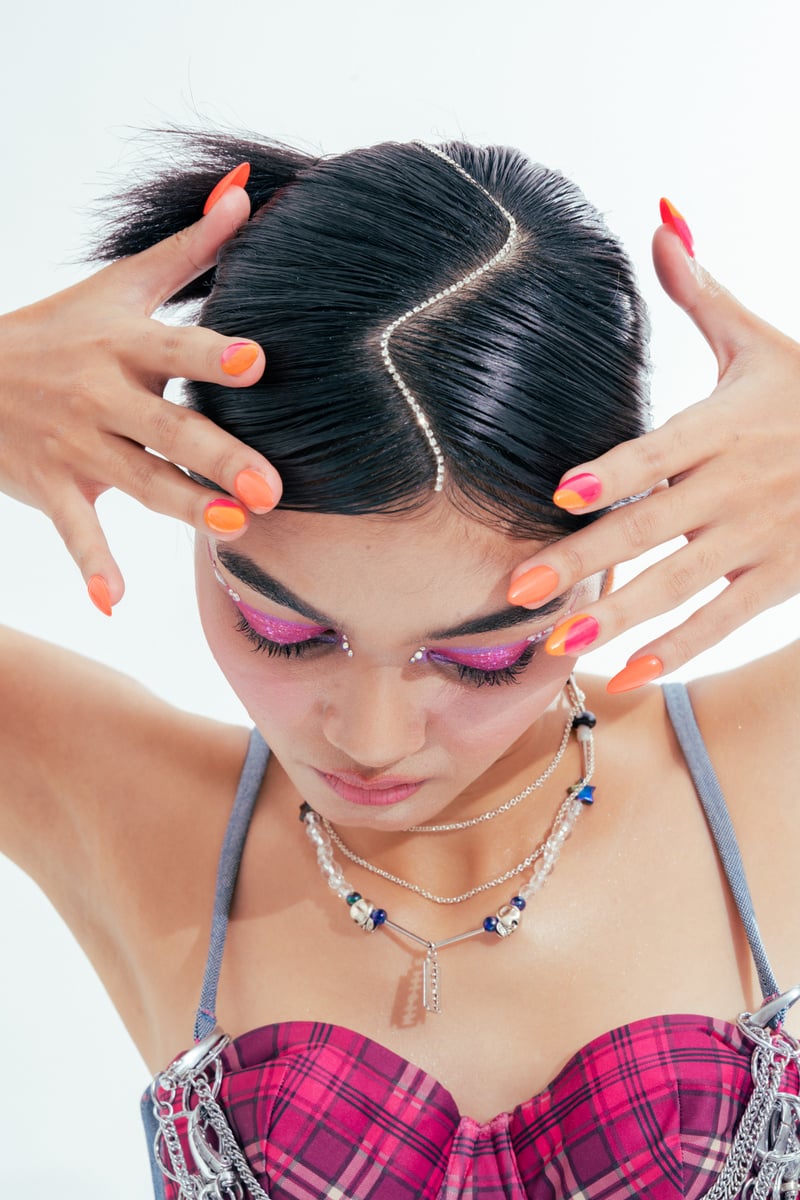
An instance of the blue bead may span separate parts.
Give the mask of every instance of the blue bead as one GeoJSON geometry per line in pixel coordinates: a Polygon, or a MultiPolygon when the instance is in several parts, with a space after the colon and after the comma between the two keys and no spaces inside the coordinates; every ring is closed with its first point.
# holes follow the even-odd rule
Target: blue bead
{"type": "Polygon", "coordinates": [[[587,785],[578,792],[577,797],[579,799],[586,804],[590,804],[594,803],[594,797],[595,787],[587,785]]]}
{"type": "Polygon", "coordinates": [[[375,926],[383,925],[387,919],[387,914],[385,910],[381,909],[373,909],[370,916],[375,926]]]}
{"type": "Polygon", "coordinates": [[[346,896],[346,903],[350,906],[354,905],[357,902],[362,899],[361,894],[354,891],[346,896]]]}
{"type": "Polygon", "coordinates": [[[526,908],[526,903],[525,899],[520,896],[515,896],[511,898],[510,904],[516,908],[521,911],[526,908]]]}
{"type": "Polygon", "coordinates": [[[484,931],[491,932],[495,931],[497,924],[497,918],[494,916],[487,916],[483,922],[484,931]]]}

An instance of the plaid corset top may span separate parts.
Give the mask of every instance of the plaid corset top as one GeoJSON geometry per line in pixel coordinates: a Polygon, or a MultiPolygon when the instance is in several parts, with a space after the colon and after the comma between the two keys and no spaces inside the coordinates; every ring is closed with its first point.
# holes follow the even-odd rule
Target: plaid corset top
{"type": "MultiPolygon", "coordinates": [[[[602,1034],[576,1052],[544,1091],[484,1124],[461,1114],[450,1091],[425,1071],[374,1040],[339,1025],[301,1021],[266,1025],[229,1040],[217,1027],[214,1010],[227,918],[250,815],[266,763],[267,748],[254,730],[221,856],[211,945],[195,1031],[195,1046],[154,1079],[142,1100],[156,1200],[499,1200],[505,1198],[606,1200],[694,1198],[739,1195],[743,1179],[728,1187],[734,1136],[755,1110],[753,1042],[740,1022],[689,1014],[651,1016],[602,1034]]],[[[765,956],[747,891],[728,845],[722,857],[755,957],[765,999],[779,991],[765,956]]],[[[783,1137],[781,1169],[785,1174],[800,1120],[797,1056],[780,1064],[778,1101],[785,1118],[772,1139],[783,1137]]],[[[709,782],[700,783],[687,744],[691,712],[683,686],[666,685],[667,705],[704,805],[709,782]]],[[[730,822],[706,809],[713,835],[723,853],[720,820],[730,822]]],[[[764,1141],[760,1126],[749,1141],[764,1141]]],[[[763,1195],[797,1195],[785,1189],[763,1195]]]]}

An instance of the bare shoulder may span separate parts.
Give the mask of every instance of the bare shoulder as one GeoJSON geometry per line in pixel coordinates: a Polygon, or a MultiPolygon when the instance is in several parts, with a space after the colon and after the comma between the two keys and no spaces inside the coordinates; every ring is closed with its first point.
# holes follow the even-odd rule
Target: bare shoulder
{"type": "Polygon", "coordinates": [[[800,740],[796,736],[797,716],[800,711],[800,641],[755,661],[726,672],[693,681],[688,687],[698,724],[716,763],[730,762],[736,771],[759,775],[763,786],[768,778],[779,784],[782,778],[794,774],[800,758],[800,740]]]}
{"type": "Polygon", "coordinates": [[[795,644],[726,673],[691,682],[688,689],[700,728],[733,821],[762,934],[780,985],[786,988],[800,982],[800,958],[796,928],[796,865],[800,851],[800,803],[796,781],[800,764],[800,741],[796,719],[800,710],[800,645],[795,644]]]}

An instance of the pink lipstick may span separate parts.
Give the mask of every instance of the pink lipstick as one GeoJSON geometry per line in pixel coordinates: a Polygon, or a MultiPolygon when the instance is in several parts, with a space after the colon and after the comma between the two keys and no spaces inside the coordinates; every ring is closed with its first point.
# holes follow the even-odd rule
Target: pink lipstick
{"type": "Polygon", "coordinates": [[[354,773],[329,774],[315,769],[318,774],[338,795],[352,803],[370,806],[378,806],[394,804],[411,796],[424,784],[425,780],[410,780],[399,777],[385,776],[376,779],[368,780],[354,773]]]}

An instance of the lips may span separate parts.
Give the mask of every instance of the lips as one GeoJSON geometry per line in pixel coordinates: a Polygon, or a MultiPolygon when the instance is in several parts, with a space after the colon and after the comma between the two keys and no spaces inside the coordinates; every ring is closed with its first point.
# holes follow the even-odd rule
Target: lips
{"type": "Polygon", "coordinates": [[[426,780],[411,780],[401,777],[385,776],[368,780],[358,774],[345,772],[333,774],[326,773],[315,768],[316,772],[336,794],[352,803],[369,806],[392,805],[416,793],[426,780]]]}

